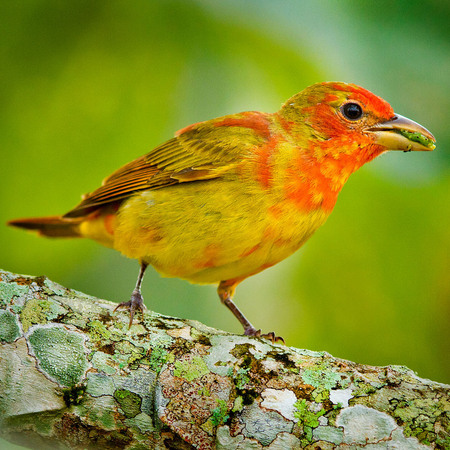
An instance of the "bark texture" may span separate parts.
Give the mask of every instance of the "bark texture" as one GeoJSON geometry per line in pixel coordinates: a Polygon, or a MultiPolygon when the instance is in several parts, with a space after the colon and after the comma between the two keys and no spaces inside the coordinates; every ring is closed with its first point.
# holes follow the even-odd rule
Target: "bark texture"
{"type": "Polygon", "coordinates": [[[326,353],[291,348],[257,339],[234,335],[191,321],[167,317],[149,311],[128,330],[128,314],[124,312],[112,313],[116,304],[67,289],[43,277],[31,277],[0,271],[0,437],[31,448],[191,449],[346,449],[350,448],[393,449],[450,448],[449,420],[450,416],[449,386],[419,378],[408,368],[397,366],[378,367],[366,366],[335,358],[326,353]]]}

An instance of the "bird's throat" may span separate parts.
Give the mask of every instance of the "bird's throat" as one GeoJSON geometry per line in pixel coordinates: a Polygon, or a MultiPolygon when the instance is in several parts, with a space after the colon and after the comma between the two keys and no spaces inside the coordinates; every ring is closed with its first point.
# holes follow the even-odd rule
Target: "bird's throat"
{"type": "Polygon", "coordinates": [[[365,148],[355,147],[354,149],[350,148],[348,152],[324,152],[322,146],[321,151],[315,150],[300,153],[294,160],[292,165],[287,171],[285,192],[286,198],[292,201],[303,211],[308,211],[320,209],[330,213],[333,209],[339,193],[351,174],[364,164],[370,161],[382,152],[374,146],[365,148]]]}

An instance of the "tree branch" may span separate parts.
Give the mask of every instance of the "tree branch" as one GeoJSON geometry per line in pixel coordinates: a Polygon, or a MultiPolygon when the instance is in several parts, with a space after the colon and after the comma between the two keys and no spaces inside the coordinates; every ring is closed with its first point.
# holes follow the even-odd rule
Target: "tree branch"
{"type": "Polygon", "coordinates": [[[366,366],[335,358],[326,353],[291,348],[257,339],[228,334],[193,321],[176,319],[148,312],[128,330],[128,315],[124,312],[111,314],[116,304],[67,289],[43,277],[30,277],[0,271],[0,436],[9,441],[34,448],[104,448],[207,449],[266,448],[275,449],[394,448],[409,449],[450,447],[449,419],[450,415],[449,386],[418,378],[410,369],[397,366],[378,367],[366,366]]]}

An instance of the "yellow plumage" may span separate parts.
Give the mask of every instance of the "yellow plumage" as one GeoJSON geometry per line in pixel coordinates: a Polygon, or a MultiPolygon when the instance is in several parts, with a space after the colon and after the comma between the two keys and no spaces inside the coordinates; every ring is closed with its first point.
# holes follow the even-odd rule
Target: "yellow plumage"
{"type": "MultiPolygon", "coordinates": [[[[11,225],[34,230],[45,236],[90,238],[141,262],[141,271],[130,301],[123,304],[131,309],[130,325],[136,308],[144,308],[140,288],[145,268],[150,264],[165,276],[182,278],[197,283],[219,283],[219,297],[243,325],[246,335],[259,334],[231,300],[236,285],[244,279],[281,261],[298,249],[326,220],[334,206],[339,192],[351,173],[389,148],[403,150],[433,150],[434,138],[426,129],[408,119],[395,115],[389,104],[362,88],[342,83],[322,83],[310,87],[288,100],[277,113],[244,112],[188,126],[173,138],[110,175],[97,190],[85,196],[80,204],[63,216],[15,220],[11,225]]],[[[273,333],[267,336],[275,340],[273,333]]]]}

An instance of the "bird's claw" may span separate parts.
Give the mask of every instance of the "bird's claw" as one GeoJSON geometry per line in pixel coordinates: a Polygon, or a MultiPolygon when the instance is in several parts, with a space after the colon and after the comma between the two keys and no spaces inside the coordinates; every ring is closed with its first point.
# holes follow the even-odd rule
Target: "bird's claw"
{"type": "Polygon", "coordinates": [[[276,336],[274,332],[271,332],[263,334],[261,331],[261,329],[257,330],[256,331],[254,328],[250,329],[245,330],[245,335],[252,336],[259,338],[267,339],[273,343],[281,342],[281,343],[285,345],[285,343],[284,339],[280,336],[276,336]]]}
{"type": "Polygon", "coordinates": [[[144,313],[145,307],[143,302],[143,298],[141,293],[137,291],[133,291],[133,292],[129,301],[120,303],[115,307],[114,312],[119,308],[126,308],[129,310],[130,314],[129,329],[132,324],[135,311],[138,310],[144,313]]]}

